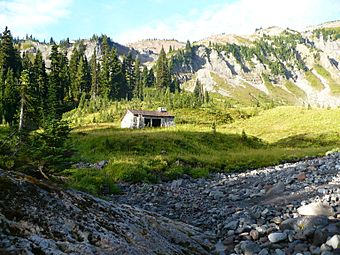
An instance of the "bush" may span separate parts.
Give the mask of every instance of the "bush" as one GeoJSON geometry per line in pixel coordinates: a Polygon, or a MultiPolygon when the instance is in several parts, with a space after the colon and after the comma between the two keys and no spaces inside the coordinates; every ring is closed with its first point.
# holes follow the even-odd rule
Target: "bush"
{"type": "Polygon", "coordinates": [[[73,151],[67,141],[69,137],[70,129],[67,123],[63,121],[58,121],[54,120],[47,124],[42,132],[37,131],[27,136],[22,146],[20,155],[23,160],[28,162],[22,162],[34,167],[34,168],[39,170],[43,174],[50,174],[54,173],[59,172],[65,169],[70,163],[69,161],[73,151]]]}
{"type": "Polygon", "coordinates": [[[121,192],[118,186],[114,183],[112,178],[107,175],[105,171],[94,169],[70,169],[63,171],[63,175],[70,175],[68,182],[67,180],[67,185],[72,188],[83,191],[88,192],[94,195],[105,194],[117,194],[121,192]]]}

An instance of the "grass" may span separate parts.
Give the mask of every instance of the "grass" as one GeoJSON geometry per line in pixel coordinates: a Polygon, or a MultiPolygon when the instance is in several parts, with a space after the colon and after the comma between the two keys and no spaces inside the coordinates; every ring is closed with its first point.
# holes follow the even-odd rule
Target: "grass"
{"type": "Polygon", "coordinates": [[[285,83],[285,87],[292,93],[297,97],[300,98],[305,99],[306,97],[306,93],[292,82],[292,81],[287,80],[285,83]]]}
{"type": "Polygon", "coordinates": [[[237,103],[238,104],[250,106],[262,105],[266,105],[271,103],[271,100],[269,96],[268,96],[263,92],[245,83],[241,86],[237,86],[237,87],[231,85],[226,82],[226,80],[221,77],[217,74],[213,72],[209,73],[216,84],[216,88],[218,89],[222,89],[226,91],[230,94],[230,97],[234,99],[237,103]]]}
{"type": "MultiPolygon", "coordinates": [[[[328,151],[340,149],[340,108],[334,109],[309,109],[298,107],[282,106],[267,110],[260,107],[248,107],[238,108],[232,107],[229,101],[223,97],[212,96],[212,103],[206,104],[199,108],[183,108],[169,110],[175,115],[176,127],[166,128],[152,128],[140,130],[129,130],[120,128],[120,120],[126,108],[134,108],[151,109],[147,102],[131,102],[107,103],[98,108],[96,112],[83,109],[79,111],[74,110],[64,115],[64,118],[70,120],[74,129],[70,135],[77,153],[73,157],[72,162],[97,162],[103,160],[108,160],[108,164],[103,170],[91,169],[67,169],[62,174],[68,178],[68,186],[94,194],[113,193],[120,192],[115,183],[120,182],[154,182],[172,180],[187,174],[195,178],[207,177],[211,172],[225,172],[240,171],[277,164],[288,161],[292,161],[309,156],[323,155],[328,151]],[[97,121],[93,123],[94,116],[97,121]],[[114,121],[103,122],[110,119],[114,121]]],[[[8,134],[9,130],[7,126],[0,126],[0,139],[8,134]]]]}
{"type": "Polygon", "coordinates": [[[186,174],[195,178],[206,177],[211,172],[225,172],[238,171],[278,164],[282,162],[296,160],[303,157],[323,155],[328,151],[340,147],[340,109],[307,109],[300,107],[279,107],[269,110],[262,110],[258,113],[244,118],[234,116],[233,123],[218,123],[216,134],[212,131],[210,123],[213,119],[207,110],[203,110],[199,116],[197,109],[181,109],[176,112],[176,119],[184,120],[186,116],[196,116],[205,120],[196,125],[193,117],[189,123],[179,124],[175,127],[165,129],[155,128],[140,130],[127,130],[118,128],[118,123],[90,125],[76,128],[71,135],[78,152],[73,161],[97,162],[101,160],[109,160],[109,164],[102,170],[79,170],[72,169],[65,172],[71,177],[70,185],[79,189],[87,190],[93,193],[98,193],[106,187],[111,187],[112,192],[118,192],[113,183],[120,182],[157,182],[161,180],[172,180],[186,174]]]}
{"type": "MultiPolygon", "coordinates": [[[[284,107],[279,107],[261,112],[259,115],[244,121],[237,121],[229,125],[224,126],[224,132],[235,132],[240,133],[243,129],[248,134],[259,137],[271,143],[279,142],[279,140],[303,134],[317,135],[339,133],[340,131],[340,108],[332,109],[322,109],[318,108],[308,109],[302,107],[286,106],[284,107]]],[[[335,140],[338,144],[340,142],[335,140]]]]}
{"type": "Polygon", "coordinates": [[[318,64],[313,67],[317,72],[319,74],[324,78],[326,79],[330,87],[331,91],[333,95],[340,95],[340,82],[336,82],[332,77],[330,73],[324,68],[320,65],[318,64]]]}
{"type": "Polygon", "coordinates": [[[318,77],[314,75],[311,71],[307,71],[306,73],[305,71],[305,76],[307,80],[313,88],[317,90],[318,91],[320,91],[324,89],[324,85],[322,83],[318,78],[318,77]]]}

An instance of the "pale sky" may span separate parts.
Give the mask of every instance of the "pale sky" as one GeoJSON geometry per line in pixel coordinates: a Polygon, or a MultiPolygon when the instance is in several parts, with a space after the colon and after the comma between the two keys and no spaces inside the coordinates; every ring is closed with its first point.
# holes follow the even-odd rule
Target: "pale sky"
{"type": "Polygon", "coordinates": [[[5,26],[9,27],[15,37],[23,37],[30,34],[39,39],[48,41],[51,36],[57,41],[69,37],[70,39],[89,38],[94,34],[106,34],[118,43],[127,43],[149,38],[187,40],[194,41],[202,39],[211,35],[223,33],[230,34],[252,34],[256,28],[274,26],[287,27],[298,30],[310,25],[314,25],[333,20],[340,20],[340,0],[192,0],[76,0],[0,0],[0,31],[4,30],[5,26]]]}

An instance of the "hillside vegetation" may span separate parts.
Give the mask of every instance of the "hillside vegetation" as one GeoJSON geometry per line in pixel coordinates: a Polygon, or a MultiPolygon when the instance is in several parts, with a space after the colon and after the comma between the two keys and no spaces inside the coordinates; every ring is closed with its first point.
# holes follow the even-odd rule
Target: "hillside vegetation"
{"type": "MultiPolygon", "coordinates": [[[[245,108],[239,109],[223,108],[223,103],[216,101],[215,110],[211,110],[211,105],[204,105],[199,108],[184,108],[171,111],[176,114],[177,126],[172,128],[154,128],[139,130],[132,130],[120,129],[119,117],[115,118],[114,123],[94,123],[75,127],[72,136],[75,148],[78,152],[74,158],[74,162],[97,162],[108,159],[108,164],[103,170],[87,169],[69,169],[63,173],[70,176],[70,185],[94,193],[98,193],[110,186],[113,192],[117,191],[113,183],[122,181],[127,182],[155,182],[174,179],[186,174],[195,178],[208,176],[210,172],[223,172],[238,171],[278,164],[282,162],[295,160],[308,156],[317,156],[340,147],[340,121],[337,117],[340,113],[340,109],[310,109],[299,107],[279,107],[267,110],[256,108],[245,108]],[[218,116],[219,111],[224,114],[218,116]]],[[[114,117],[117,105],[109,107],[114,117]]],[[[88,115],[84,114],[82,118],[86,119],[88,115]]]]}

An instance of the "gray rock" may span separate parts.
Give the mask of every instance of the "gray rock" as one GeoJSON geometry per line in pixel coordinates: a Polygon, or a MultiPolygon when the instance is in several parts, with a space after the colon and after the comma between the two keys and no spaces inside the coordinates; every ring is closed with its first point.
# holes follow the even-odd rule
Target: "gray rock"
{"type": "Polygon", "coordinates": [[[287,235],[286,233],[276,232],[274,233],[269,234],[268,238],[271,243],[277,243],[283,241],[287,239],[287,235]]]}
{"type": "Polygon", "coordinates": [[[261,251],[261,247],[256,243],[251,241],[244,241],[243,243],[242,241],[240,248],[241,246],[241,249],[245,255],[252,255],[256,254],[261,251]]]}
{"type": "Polygon", "coordinates": [[[209,193],[209,196],[211,196],[215,199],[219,199],[224,197],[225,196],[223,192],[216,190],[212,191],[209,193]]]}
{"type": "Polygon", "coordinates": [[[252,239],[256,241],[257,240],[259,239],[259,232],[256,230],[251,230],[249,234],[252,238],[252,239]]]}
{"type": "Polygon", "coordinates": [[[327,236],[328,236],[326,232],[324,231],[322,231],[318,229],[314,232],[313,239],[313,243],[315,246],[319,246],[327,241],[327,236]]]}
{"type": "Polygon", "coordinates": [[[181,179],[177,180],[172,181],[171,185],[171,189],[173,190],[177,190],[178,188],[182,186],[183,182],[183,180],[181,179]]]}
{"type": "Polygon", "coordinates": [[[215,250],[217,254],[221,255],[225,255],[225,251],[226,249],[224,245],[220,239],[216,244],[215,246],[215,250]]]}
{"type": "Polygon", "coordinates": [[[227,229],[232,230],[236,230],[239,224],[239,221],[238,220],[234,220],[229,222],[225,225],[226,230],[227,229]]]}
{"type": "Polygon", "coordinates": [[[285,252],[283,250],[279,249],[275,249],[275,255],[285,255],[285,252]]]}
{"type": "Polygon", "coordinates": [[[327,216],[332,216],[334,215],[334,211],[330,205],[318,202],[314,202],[316,203],[312,203],[299,207],[297,210],[300,215],[311,215],[318,216],[322,215],[327,216]]]}
{"type": "Polygon", "coordinates": [[[174,221],[154,213],[130,206],[114,203],[80,192],[72,190],[64,190],[53,185],[13,172],[6,172],[5,176],[7,185],[2,185],[4,177],[0,178],[0,244],[5,243],[6,247],[0,247],[0,254],[7,254],[60,254],[129,254],[133,255],[164,254],[210,254],[213,246],[209,240],[213,236],[197,228],[180,222],[174,221]]]}
{"type": "Polygon", "coordinates": [[[285,185],[284,183],[280,181],[280,182],[277,183],[271,188],[267,191],[267,195],[277,195],[282,193],[285,189],[285,185]]]}
{"type": "Polygon", "coordinates": [[[340,248],[340,235],[334,235],[326,242],[326,246],[327,245],[333,248],[334,249],[340,248]]]}
{"type": "Polygon", "coordinates": [[[263,248],[259,253],[258,255],[268,255],[269,253],[267,249],[265,248],[263,248]]]}
{"type": "Polygon", "coordinates": [[[328,225],[329,221],[327,217],[325,216],[301,216],[303,217],[291,218],[284,221],[280,224],[280,229],[282,230],[286,230],[286,229],[298,231],[302,229],[317,228],[321,228],[327,225],[328,225]]]}

